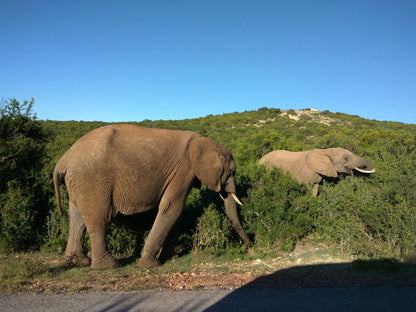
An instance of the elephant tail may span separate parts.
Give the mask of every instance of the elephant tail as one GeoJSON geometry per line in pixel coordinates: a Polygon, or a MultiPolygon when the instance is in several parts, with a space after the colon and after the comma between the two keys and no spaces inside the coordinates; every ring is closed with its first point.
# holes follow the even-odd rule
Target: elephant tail
{"type": "Polygon", "coordinates": [[[55,194],[58,208],[61,217],[63,214],[63,210],[62,210],[60,194],[59,183],[59,179],[60,175],[64,174],[64,170],[63,172],[60,165],[60,162],[58,162],[55,167],[53,174],[53,178],[55,194]]]}

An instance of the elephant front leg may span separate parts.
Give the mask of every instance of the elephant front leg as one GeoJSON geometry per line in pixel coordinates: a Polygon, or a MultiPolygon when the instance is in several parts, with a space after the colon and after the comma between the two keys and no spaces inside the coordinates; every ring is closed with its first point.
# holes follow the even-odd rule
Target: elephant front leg
{"type": "Polygon", "coordinates": [[[319,191],[319,184],[317,183],[318,184],[314,184],[312,191],[312,195],[315,197],[318,195],[319,191]]]}
{"type": "Polygon", "coordinates": [[[145,268],[149,268],[159,266],[160,264],[156,257],[165,241],[166,238],[171,230],[177,222],[181,214],[183,206],[183,200],[181,204],[172,204],[164,205],[161,203],[158,214],[146,240],[142,251],[141,258],[139,262],[139,267],[145,268]]]}
{"type": "Polygon", "coordinates": [[[318,195],[319,191],[319,187],[321,180],[322,182],[322,178],[321,176],[317,176],[313,183],[312,195],[315,197],[318,195]]]}
{"type": "Polygon", "coordinates": [[[158,258],[163,261],[166,260],[170,259],[176,255],[175,249],[175,245],[178,240],[178,239],[180,232],[180,225],[181,217],[179,217],[168,234],[163,243],[160,254],[158,258]]]}

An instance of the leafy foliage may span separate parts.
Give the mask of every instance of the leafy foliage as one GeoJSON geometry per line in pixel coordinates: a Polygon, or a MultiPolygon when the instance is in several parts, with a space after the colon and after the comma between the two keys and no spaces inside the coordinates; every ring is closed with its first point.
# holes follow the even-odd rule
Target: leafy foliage
{"type": "Polygon", "coordinates": [[[43,232],[43,227],[48,211],[49,192],[44,192],[44,185],[45,177],[40,173],[47,158],[45,154],[45,146],[48,136],[42,127],[41,123],[36,120],[36,116],[32,115],[32,108],[34,101],[25,101],[21,104],[15,99],[1,101],[0,110],[1,115],[0,122],[0,227],[0,248],[6,250],[19,250],[39,245],[43,232]]]}
{"type": "Polygon", "coordinates": [[[258,246],[269,251],[277,250],[290,251],[293,249],[298,239],[307,236],[313,229],[313,200],[306,185],[301,185],[288,174],[284,175],[280,169],[276,169],[268,171],[263,167],[254,167],[246,178],[251,184],[248,190],[247,197],[244,208],[242,212],[246,224],[250,232],[254,234],[256,242],[258,246]]]}
{"type": "Polygon", "coordinates": [[[232,236],[231,233],[231,227],[229,221],[216,209],[215,205],[211,204],[205,209],[203,214],[198,220],[194,237],[194,243],[193,245],[195,249],[208,249],[217,254],[224,252],[226,246],[232,236]]]}
{"type": "Polygon", "coordinates": [[[9,187],[6,193],[2,195],[1,220],[1,232],[2,234],[0,242],[0,248],[4,250],[20,250],[22,246],[30,246],[36,238],[34,235],[35,218],[37,213],[33,198],[32,198],[31,194],[27,194],[20,188],[12,183],[9,183],[9,187]]]}
{"type": "Polygon", "coordinates": [[[416,245],[416,214],[414,208],[416,204],[415,188],[416,184],[416,171],[414,155],[409,158],[402,155],[393,158],[395,170],[391,169],[391,164],[382,161],[379,166],[379,172],[374,178],[349,177],[334,186],[325,185],[319,200],[319,220],[317,224],[321,233],[339,244],[340,248],[349,253],[369,257],[381,257],[385,256],[410,257],[415,251],[416,245]]]}
{"type": "MultiPolygon", "coordinates": [[[[141,126],[195,131],[228,147],[232,152],[237,164],[237,191],[244,204],[240,212],[243,226],[253,239],[254,249],[270,255],[292,250],[300,239],[314,233],[334,243],[344,252],[362,257],[386,257],[407,258],[415,254],[416,246],[416,125],[375,121],[340,113],[285,110],[274,108],[262,108],[258,110],[174,121],[148,120],[133,123],[141,126]],[[360,175],[341,177],[337,180],[325,181],[317,198],[312,197],[310,187],[297,182],[277,169],[269,171],[257,164],[258,159],[266,153],[278,149],[297,151],[331,147],[342,147],[371,160],[378,171],[370,176],[360,175]]],[[[14,100],[2,101],[0,127],[0,163],[1,245],[4,250],[26,249],[34,246],[60,250],[64,249],[67,236],[67,220],[57,215],[52,183],[52,173],[54,165],[67,149],[83,134],[106,124],[102,122],[52,121],[38,121],[32,113],[33,101],[20,103],[14,100]]],[[[242,243],[220,210],[222,203],[217,194],[204,187],[191,191],[186,201],[181,225],[179,242],[183,249],[202,249],[217,254],[232,254],[242,243]]],[[[116,254],[138,254],[153,218],[117,217],[108,229],[109,248],[116,254]]],[[[67,206],[66,190],[62,187],[63,206],[67,206]]]]}

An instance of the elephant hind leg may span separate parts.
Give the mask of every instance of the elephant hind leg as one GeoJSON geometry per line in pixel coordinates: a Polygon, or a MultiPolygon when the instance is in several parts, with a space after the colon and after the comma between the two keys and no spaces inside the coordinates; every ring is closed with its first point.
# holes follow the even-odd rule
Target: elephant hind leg
{"type": "MultiPolygon", "coordinates": [[[[84,218],[85,224],[90,237],[91,245],[91,269],[106,269],[118,267],[118,263],[113,257],[109,251],[107,246],[106,235],[106,230],[112,216],[110,207],[106,207],[108,200],[104,200],[101,202],[95,202],[95,210],[91,213],[85,215],[84,218]],[[99,207],[105,207],[104,209],[99,207]]],[[[93,211],[90,209],[86,211],[93,211]]]]}
{"type": "Polygon", "coordinates": [[[69,202],[69,208],[70,224],[69,235],[65,255],[65,262],[66,266],[72,267],[89,266],[91,263],[90,257],[86,256],[83,248],[83,244],[86,231],[86,227],[81,215],[80,214],[78,209],[72,201],[69,202]]]}
{"type": "Polygon", "coordinates": [[[91,265],[92,269],[99,269],[97,270],[115,268],[119,266],[117,260],[116,261],[108,250],[106,240],[106,226],[99,228],[88,228],[88,224],[87,226],[91,241],[91,255],[92,261],[91,265]]]}

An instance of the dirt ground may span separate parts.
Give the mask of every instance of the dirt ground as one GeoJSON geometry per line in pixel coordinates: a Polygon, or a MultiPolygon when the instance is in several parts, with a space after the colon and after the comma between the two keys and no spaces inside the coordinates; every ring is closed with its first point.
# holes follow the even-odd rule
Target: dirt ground
{"type": "Polygon", "coordinates": [[[147,270],[122,272],[124,270],[107,272],[88,270],[86,274],[80,273],[86,278],[68,279],[41,279],[20,285],[18,291],[40,292],[117,291],[145,290],[150,289],[183,290],[257,288],[344,287],[375,286],[416,286],[416,263],[405,263],[386,259],[376,260],[360,260],[348,259],[336,253],[322,244],[305,245],[299,244],[292,253],[272,259],[256,259],[248,261],[235,261],[228,263],[215,264],[210,262],[204,262],[193,265],[191,270],[184,272],[147,270]]]}

